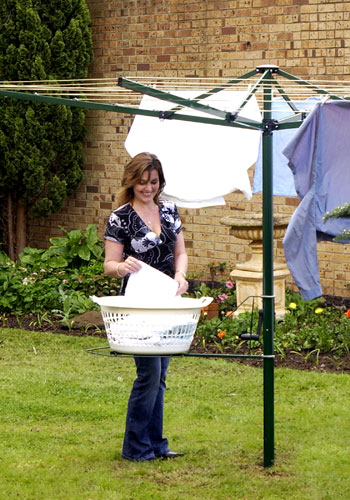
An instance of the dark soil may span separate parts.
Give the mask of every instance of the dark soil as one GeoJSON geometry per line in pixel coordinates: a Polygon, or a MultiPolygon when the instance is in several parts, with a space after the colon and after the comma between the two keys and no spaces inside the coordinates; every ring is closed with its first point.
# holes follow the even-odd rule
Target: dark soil
{"type": "MultiPolygon", "coordinates": [[[[47,322],[46,321],[40,322],[37,316],[28,316],[24,317],[8,316],[0,317],[0,327],[9,328],[19,328],[31,331],[40,331],[55,334],[61,334],[77,336],[91,336],[105,338],[105,334],[103,322],[100,313],[95,311],[91,311],[74,319],[73,327],[70,329],[59,321],[47,322]]],[[[350,356],[345,356],[336,357],[328,353],[318,355],[306,351],[302,353],[289,352],[285,357],[276,354],[275,361],[275,366],[293,369],[315,371],[320,372],[343,373],[350,374],[350,356]]],[[[251,354],[247,345],[238,353],[227,348],[222,352],[214,345],[207,345],[204,349],[199,340],[195,338],[192,344],[190,352],[201,354],[251,354]]],[[[229,358],[241,363],[247,364],[253,366],[262,367],[262,360],[255,358],[229,358]]],[[[254,354],[262,354],[255,350],[254,354]]]]}

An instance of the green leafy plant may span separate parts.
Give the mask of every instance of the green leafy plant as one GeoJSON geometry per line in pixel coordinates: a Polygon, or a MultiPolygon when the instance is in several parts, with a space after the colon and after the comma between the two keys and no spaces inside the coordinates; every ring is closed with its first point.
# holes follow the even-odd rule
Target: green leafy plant
{"type": "Polygon", "coordinates": [[[240,339],[240,334],[250,332],[250,329],[256,329],[257,325],[258,317],[257,311],[254,311],[252,319],[250,312],[246,312],[236,316],[230,315],[217,318],[213,318],[209,320],[201,319],[199,322],[196,333],[202,345],[205,346],[212,343],[222,351],[227,347],[236,351],[245,343],[240,339]]]}
{"type": "Polygon", "coordinates": [[[61,308],[64,318],[68,317],[82,310],[94,309],[98,307],[87,298],[91,295],[107,295],[118,294],[121,280],[105,276],[103,269],[103,250],[102,243],[97,234],[95,226],[90,225],[84,232],[76,230],[69,232],[65,232],[65,236],[61,238],[52,238],[50,247],[46,250],[27,248],[21,255],[21,260],[19,264],[10,260],[6,254],[0,252],[0,313],[23,314],[32,314],[41,315],[48,311],[61,308]],[[70,295],[76,293],[76,297],[70,300],[69,307],[61,305],[63,293],[70,295]],[[62,260],[66,266],[61,267],[62,260]]]}
{"type": "Polygon", "coordinates": [[[277,323],[275,330],[275,350],[284,356],[289,351],[304,353],[306,360],[311,354],[318,357],[320,353],[348,353],[350,345],[350,317],[346,316],[344,308],[337,308],[325,305],[325,300],[322,298],[305,301],[296,293],[288,291],[286,298],[287,310],[283,320],[277,323]]]}
{"type": "Polygon", "coordinates": [[[196,298],[207,297],[212,297],[215,301],[222,292],[222,287],[215,288],[211,288],[208,286],[203,282],[195,288],[193,292],[194,297],[196,298]]]}
{"type": "Polygon", "coordinates": [[[93,259],[102,259],[103,250],[101,241],[98,236],[96,226],[91,224],[87,226],[85,232],[78,230],[66,231],[63,227],[59,226],[61,230],[65,233],[65,237],[55,237],[50,239],[51,246],[46,250],[29,248],[25,248],[19,257],[22,265],[30,266],[34,269],[38,269],[41,266],[47,268],[52,268],[79,267],[93,259]]]}
{"type": "Polygon", "coordinates": [[[63,324],[67,326],[70,331],[75,321],[70,318],[78,314],[81,314],[89,310],[94,309],[94,304],[89,297],[87,297],[79,291],[72,292],[68,292],[64,290],[62,285],[60,285],[58,290],[59,292],[59,297],[62,309],[53,309],[52,311],[60,320],[63,324]]]}
{"type": "Polygon", "coordinates": [[[36,319],[31,322],[30,325],[31,326],[36,326],[40,327],[45,323],[46,323],[51,326],[53,326],[53,321],[50,319],[48,310],[45,313],[41,314],[38,313],[36,316],[36,319]]]}
{"type": "Polygon", "coordinates": [[[210,320],[200,320],[197,333],[204,336],[206,341],[210,341],[210,338],[214,340],[220,339],[220,343],[227,346],[231,344],[233,345],[241,342],[240,335],[244,333],[256,333],[258,322],[258,311],[245,312],[235,315],[232,310],[223,315],[219,318],[215,318],[210,320]]]}

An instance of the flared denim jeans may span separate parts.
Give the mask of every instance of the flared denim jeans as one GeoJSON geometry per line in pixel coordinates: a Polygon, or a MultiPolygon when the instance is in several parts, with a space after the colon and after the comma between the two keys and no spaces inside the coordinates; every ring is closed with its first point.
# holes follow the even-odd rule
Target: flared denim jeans
{"type": "Polygon", "coordinates": [[[170,357],[134,357],[137,371],[137,377],[135,381],[129,398],[122,455],[125,459],[141,461],[151,460],[168,452],[168,440],[163,437],[163,414],[166,373],[170,361],[170,357]]]}

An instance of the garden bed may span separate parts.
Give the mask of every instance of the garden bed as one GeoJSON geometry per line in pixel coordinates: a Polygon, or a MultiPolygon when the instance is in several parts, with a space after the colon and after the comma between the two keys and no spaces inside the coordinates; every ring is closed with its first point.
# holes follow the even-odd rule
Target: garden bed
{"type": "MultiPolygon", "coordinates": [[[[103,242],[98,238],[96,226],[89,225],[84,232],[80,230],[64,231],[64,237],[51,239],[51,246],[47,249],[26,248],[19,256],[19,262],[12,262],[6,254],[0,251],[0,327],[16,328],[75,336],[97,336],[105,339],[104,325],[100,313],[93,309],[98,307],[91,301],[90,296],[119,295],[121,280],[104,275],[103,242]]],[[[291,290],[286,290],[286,312],[282,320],[275,323],[274,344],[276,355],[276,365],[297,369],[350,373],[350,298],[325,296],[305,302],[300,295],[291,290]]],[[[256,309],[234,316],[237,307],[235,283],[225,278],[226,263],[209,264],[211,280],[189,279],[189,295],[196,298],[211,296],[216,307],[215,314],[203,311],[197,326],[196,335],[191,348],[194,353],[247,354],[252,347],[252,353],[261,354],[261,339],[250,344],[240,336],[247,333],[258,335],[259,315],[256,309]]],[[[238,358],[238,362],[261,366],[261,359],[238,358]]]]}
{"type": "MultiPolygon", "coordinates": [[[[28,315],[19,317],[12,315],[7,315],[6,318],[0,316],[0,327],[7,328],[18,328],[31,331],[40,331],[55,334],[61,334],[75,336],[91,336],[105,338],[105,334],[102,320],[99,312],[94,311],[90,311],[91,315],[82,315],[77,317],[72,323],[72,328],[68,329],[67,325],[62,325],[60,321],[43,321],[36,315],[28,315]]],[[[311,350],[305,350],[299,353],[290,351],[282,356],[276,353],[275,366],[293,369],[337,373],[350,373],[350,356],[346,355],[336,356],[331,353],[323,353],[311,352],[311,350]]],[[[242,345],[238,350],[226,346],[222,349],[218,344],[208,342],[204,347],[201,339],[195,337],[191,347],[191,352],[205,354],[243,354],[256,353],[261,354],[261,348],[250,351],[247,344],[242,345]]],[[[238,362],[246,364],[251,366],[262,367],[262,360],[252,358],[229,358],[230,362],[233,359],[238,362]]]]}

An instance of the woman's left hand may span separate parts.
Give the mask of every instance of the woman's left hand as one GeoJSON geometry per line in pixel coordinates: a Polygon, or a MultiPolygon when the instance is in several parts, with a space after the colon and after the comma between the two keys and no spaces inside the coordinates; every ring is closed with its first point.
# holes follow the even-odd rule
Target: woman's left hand
{"type": "Polygon", "coordinates": [[[178,289],[176,294],[177,296],[182,294],[186,292],[187,292],[188,288],[188,282],[183,278],[179,278],[177,277],[175,278],[178,283],[178,289]]]}

